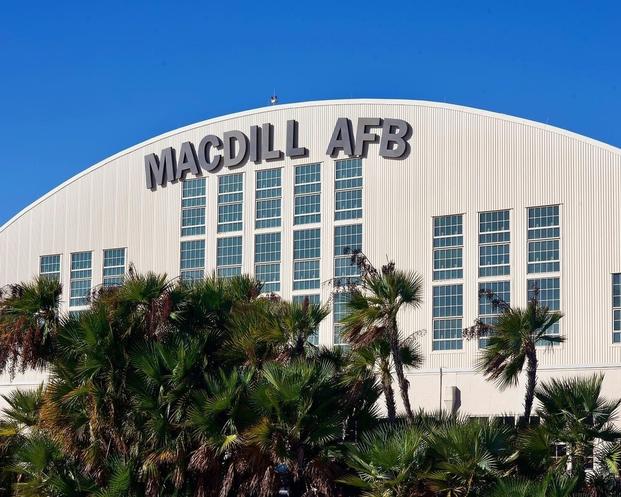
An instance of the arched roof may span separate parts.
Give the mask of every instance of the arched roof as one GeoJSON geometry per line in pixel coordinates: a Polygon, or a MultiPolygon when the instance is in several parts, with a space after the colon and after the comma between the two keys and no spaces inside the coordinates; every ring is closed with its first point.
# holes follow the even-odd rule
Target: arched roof
{"type": "Polygon", "coordinates": [[[605,143],[561,128],[538,122],[505,114],[459,105],[420,100],[394,99],[341,99],[339,100],[325,100],[294,103],[263,107],[212,118],[172,130],[146,140],[106,158],[75,175],[30,204],[20,211],[0,227],[0,233],[33,208],[70,184],[113,161],[146,146],[188,131],[208,125],[247,116],[265,114],[276,111],[301,108],[376,104],[380,105],[410,106],[443,109],[478,115],[540,129],[592,145],[621,156],[621,149],[605,143]]]}

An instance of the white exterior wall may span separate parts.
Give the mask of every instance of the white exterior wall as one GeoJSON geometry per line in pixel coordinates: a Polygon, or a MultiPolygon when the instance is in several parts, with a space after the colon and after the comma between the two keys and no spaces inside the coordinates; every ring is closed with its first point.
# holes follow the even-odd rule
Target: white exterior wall
{"type": "MultiPolygon", "coordinates": [[[[253,272],[255,170],[283,167],[281,288],[283,297],[290,298],[292,285],[294,165],[322,163],[321,250],[321,279],[326,282],[333,276],[334,200],[334,159],[324,155],[337,118],[348,117],[355,123],[358,117],[404,118],[413,127],[410,155],[402,161],[380,158],[377,144],[371,144],[363,163],[363,250],[376,265],[392,258],[400,268],[420,271],[425,278],[425,302],[421,309],[402,316],[403,331],[420,333],[419,339],[426,358],[423,368],[410,373],[415,405],[432,409],[440,406],[439,369],[444,368],[444,385],[460,387],[463,412],[483,415],[521,411],[523,386],[502,393],[471,370],[479,350],[476,341],[465,341],[463,351],[432,351],[432,220],[435,215],[464,214],[464,326],[471,326],[478,314],[478,212],[511,209],[511,304],[526,305],[527,259],[527,207],[559,204],[561,216],[561,308],[566,315],[560,323],[568,342],[540,354],[540,379],[553,375],[606,371],[606,393],[617,396],[615,386],[621,379],[621,346],[612,344],[611,273],[621,272],[621,224],[619,217],[621,182],[621,150],[556,128],[516,118],[452,105],[413,101],[351,100],[275,106],[213,119],[170,132],[111,157],[61,185],[0,228],[0,286],[36,276],[41,255],[61,254],[62,282],[68,295],[70,254],[77,251],[93,251],[93,285],[101,284],[103,249],[127,247],[127,258],[139,271],[154,270],[175,277],[179,272],[181,182],[151,191],[145,188],[144,155],[189,141],[196,144],[206,135],[237,129],[247,134],[251,125],[274,124],[274,146],[284,151],[286,121],[293,118],[299,122],[299,144],[311,151],[307,158],[244,166],[207,175],[207,230],[206,239],[206,271],[215,270],[217,230],[217,174],[244,172],[243,272],[253,272]]],[[[327,318],[320,329],[320,343],[332,344],[332,317],[327,318]]],[[[330,297],[330,287],[324,284],[320,293],[324,302],[330,297]]],[[[15,381],[31,383],[41,379],[28,375],[15,381]]],[[[357,223],[353,220],[336,222],[343,225],[357,223]]],[[[294,228],[305,229],[315,225],[301,225],[294,228]]]]}

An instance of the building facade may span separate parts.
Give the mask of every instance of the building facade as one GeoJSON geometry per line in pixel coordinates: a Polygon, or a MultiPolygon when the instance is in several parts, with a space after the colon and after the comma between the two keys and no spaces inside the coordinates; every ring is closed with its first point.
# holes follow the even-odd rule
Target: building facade
{"type": "MultiPolygon", "coordinates": [[[[540,352],[540,377],[605,373],[605,394],[616,395],[621,371],[621,149],[547,125],[476,109],[422,101],[346,100],[274,106],[208,120],[161,135],[104,160],[71,179],[32,204],[0,228],[0,285],[26,280],[40,274],[60,279],[64,287],[63,307],[71,313],[86,308],[90,290],[98,286],[118,284],[131,262],[138,271],[152,270],[189,280],[214,272],[223,277],[244,273],[256,274],[266,289],[287,299],[331,302],[334,310],[321,326],[315,341],[326,346],[343,345],[339,321],[346,309],[346,295],[332,296],[331,280],[356,276],[345,249],[361,249],[376,266],[393,259],[399,268],[420,272],[426,281],[422,308],[402,314],[401,327],[408,334],[415,333],[426,358],[422,368],[408,372],[414,405],[430,409],[460,405],[460,412],[483,415],[520,412],[524,385],[501,392],[472,368],[486,339],[465,340],[461,332],[478,318],[493,320],[495,310],[478,296],[480,288],[491,289],[513,305],[524,306],[535,287],[543,303],[566,314],[554,331],[567,337],[565,343],[540,352]]],[[[14,379],[3,378],[0,390],[37,383],[44,376],[32,373],[14,379]]]]}

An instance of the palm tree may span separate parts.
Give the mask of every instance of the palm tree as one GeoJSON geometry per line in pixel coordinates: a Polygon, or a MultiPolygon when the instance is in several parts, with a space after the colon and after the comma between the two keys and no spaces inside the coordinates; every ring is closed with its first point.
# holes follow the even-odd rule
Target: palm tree
{"type": "MultiPolygon", "coordinates": [[[[536,391],[536,397],[540,404],[536,412],[541,419],[544,430],[549,433],[553,440],[566,445],[567,458],[572,468],[572,472],[584,480],[586,463],[593,457],[595,441],[612,443],[621,437],[621,433],[614,425],[615,417],[621,404],[621,400],[608,400],[602,397],[601,389],[604,376],[600,374],[585,378],[576,378],[552,379],[542,384],[536,391]]],[[[604,460],[607,463],[615,461],[610,457],[604,460]]]]}
{"type": "Polygon", "coordinates": [[[5,293],[0,297],[0,371],[8,370],[12,375],[17,370],[23,371],[28,368],[43,369],[52,357],[55,349],[55,336],[60,320],[59,306],[62,293],[62,285],[56,280],[39,276],[33,282],[11,285],[5,293]]]}
{"type": "Polygon", "coordinates": [[[49,379],[35,404],[23,396],[9,399],[12,417],[21,417],[33,429],[0,440],[20,482],[18,494],[94,496],[111,496],[202,495],[268,495],[277,484],[274,464],[285,463],[291,468],[296,489],[318,488],[325,495],[334,495],[334,479],[342,473],[342,467],[335,459],[344,443],[376,423],[375,406],[379,394],[371,377],[360,378],[355,389],[345,379],[348,354],[305,347],[304,341],[326,314],[325,307],[296,305],[269,298],[260,298],[256,281],[246,276],[225,280],[210,277],[190,285],[155,274],[141,275],[131,272],[120,287],[94,293],[90,308],[79,316],[60,319],[54,333],[54,349],[47,362],[49,379]],[[23,406],[37,410],[37,414],[24,414],[23,406]]]}
{"type": "Polygon", "coordinates": [[[37,425],[39,418],[39,413],[42,405],[44,388],[42,384],[34,389],[17,389],[6,395],[1,395],[6,405],[2,411],[4,419],[20,427],[19,431],[23,431],[26,429],[37,425]]]}
{"type": "Polygon", "coordinates": [[[551,473],[539,480],[530,480],[522,478],[512,478],[500,479],[489,497],[571,497],[574,493],[577,487],[577,479],[565,476],[559,476],[551,473]]]}
{"type": "MultiPolygon", "coordinates": [[[[130,274],[121,287],[94,293],[90,308],[78,317],[59,318],[54,302],[45,306],[32,303],[48,292],[22,283],[13,295],[27,295],[23,303],[7,294],[0,303],[0,332],[16,334],[4,342],[17,348],[4,352],[23,365],[23,339],[36,337],[38,331],[46,330],[33,353],[49,372],[49,380],[38,390],[11,393],[0,426],[0,467],[0,493],[27,497],[154,497],[161,495],[212,497],[251,497],[272,495],[278,489],[279,472],[286,466],[293,495],[338,496],[343,482],[370,496],[483,497],[501,488],[512,496],[524,491],[543,497],[565,496],[561,479],[542,476],[571,462],[574,479],[589,491],[606,495],[619,472],[621,435],[612,426],[620,402],[601,398],[601,377],[544,383],[536,392],[543,424],[520,433],[497,424],[463,420],[454,416],[421,413],[401,423],[395,422],[393,375],[398,377],[396,356],[402,367],[414,367],[421,362],[415,338],[401,339],[395,323],[400,307],[417,300],[411,291],[413,278],[387,267],[379,273],[368,270],[360,290],[354,290],[353,350],[305,346],[306,339],[325,315],[325,308],[260,297],[258,283],[248,276],[224,280],[210,276],[191,285],[154,274],[130,274]],[[594,440],[605,441],[597,447],[602,463],[588,479],[583,470],[594,440]],[[549,447],[557,442],[568,446],[566,461],[557,462],[549,447]],[[377,403],[383,391],[391,421],[379,420],[377,403]],[[530,482],[497,483],[514,474],[529,478],[530,482]],[[397,330],[397,357],[393,341],[397,330]]],[[[545,330],[555,321],[536,315],[545,330]]]]}
{"type": "Polygon", "coordinates": [[[401,333],[398,326],[398,316],[401,309],[416,309],[422,304],[422,277],[416,273],[396,269],[394,263],[389,263],[377,271],[361,252],[351,256],[361,270],[360,283],[350,289],[351,297],[348,303],[349,314],[342,320],[347,340],[351,342],[354,347],[367,346],[379,340],[384,340],[388,344],[404,407],[409,420],[414,418],[409,397],[409,383],[405,376],[401,350],[402,344],[401,333]]]}
{"type": "Polygon", "coordinates": [[[301,303],[282,301],[279,306],[275,306],[276,317],[276,321],[279,325],[283,338],[286,344],[286,348],[285,352],[286,356],[293,358],[298,358],[303,356],[310,337],[316,333],[321,322],[329,315],[330,311],[329,305],[311,304],[307,296],[301,303]]]}
{"type": "Polygon", "coordinates": [[[347,394],[332,365],[327,362],[314,362],[296,360],[288,363],[273,362],[264,365],[257,383],[250,393],[250,403],[257,416],[257,421],[245,431],[244,437],[250,444],[259,448],[262,453],[268,455],[274,464],[285,464],[292,476],[295,495],[311,495],[312,488],[321,495],[333,495],[333,479],[340,472],[331,455],[338,451],[343,442],[342,435],[347,412],[343,404],[347,394]]]}
{"type": "Polygon", "coordinates": [[[359,443],[350,445],[346,454],[345,463],[355,473],[343,477],[338,481],[362,490],[365,497],[409,497],[424,489],[422,475],[427,471],[427,447],[426,438],[421,430],[414,427],[400,424],[389,426],[384,426],[363,435],[359,443]]]}
{"type": "Polygon", "coordinates": [[[551,345],[560,343],[564,341],[564,337],[550,333],[551,329],[562,318],[562,313],[551,310],[547,307],[540,304],[535,296],[528,303],[526,308],[503,306],[501,312],[496,321],[491,327],[491,333],[488,339],[488,345],[482,351],[478,361],[477,367],[487,378],[496,382],[501,389],[511,386],[515,386],[519,381],[519,377],[526,363],[527,380],[524,403],[524,417],[528,420],[531,414],[535,391],[537,384],[537,370],[538,366],[537,347],[541,344],[551,345]]]}
{"type": "Polygon", "coordinates": [[[111,288],[102,288],[94,297],[92,307],[102,306],[112,310],[114,319],[119,326],[124,328],[124,335],[131,336],[135,331],[138,339],[145,333],[152,336],[161,336],[170,330],[169,319],[175,307],[175,301],[181,298],[178,292],[174,292],[175,288],[173,282],[164,274],[158,274],[151,272],[144,274],[136,273],[131,266],[122,286],[111,288]]]}
{"type": "Polygon", "coordinates": [[[65,455],[60,448],[50,437],[37,431],[29,436],[16,451],[14,457],[15,461],[7,470],[19,474],[20,478],[13,486],[13,495],[21,497],[86,497],[93,494],[99,490],[95,481],[91,478],[72,460],[65,455]]]}
{"type": "Polygon", "coordinates": [[[562,473],[566,471],[567,463],[566,458],[560,456],[557,452],[558,445],[554,437],[541,425],[530,426],[519,434],[516,446],[518,453],[518,459],[519,473],[531,479],[535,479],[541,475],[550,471],[562,473]]]}
{"type": "Polygon", "coordinates": [[[604,467],[602,469],[611,476],[618,479],[621,475],[621,443],[619,440],[614,442],[603,443],[598,446],[595,459],[604,467]]]}
{"type": "Polygon", "coordinates": [[[331,347],[319,346],[308,349],[306,360],[311,362],[330,365],[336,373],[335,380],[344,393],[341,402],[341,407],[344,411],[344,419],[342,441],[357,441],[362,433],[376,428],[380,417],[379,400],[382,394],[382,390],[377,380],[375,371],[370,370],[368,365],[364,360],[360,361],[352,349],[345,347],[331,347]]]}
{"type": "MultiPolygon", "coordinates": [[[[351,353],[349,368],[352,377],[361,377],[364,372],[370,372],[378,377],[384,397],[388,419],[393,423],[396,419],[396,407],[393,387],[392,382],[394,371],[391,359],[391,353],[389,344],[384,340],[378,340],[369,345],[357,347],[351,353]]],[[[404,366],[408,367],[417,368],[422,364],[423,358],[418,343],[411,337],[401,342],[400,347],[401,360],[404,366]]]]}
{"type": "Polygon", "coordinates": [[[0,424],[0,496],[11,495],[11,491],[16,482],[16,474],[6,469],[14,463],[15,454],[27,441],[29,436],[39,421],[39,413],[42,401],[43,385],[35,389],[15,390],[9,394],[1,396],[7,406],[2,410],[2,417],[0,424]]]}
{"type": "Polygon", "coordinates": [[[429,436],[430,454],[432,468],[426,477],[430,488],[442,496],[481,495],[491,487],[500,477],[505,477],[514,471],[515,463],[515,452],[513,446],[514,433],[510,427],[495,422],[471,420],[465,421],[457,419],[436,427],[429,436]]]}
{"type": "Polygon", "coordinates": [[[349,368],[352,378],[358,377],[363,373],[368,373],[370,372],[378,377],[386,407],[387,417],[392,424],[396,421],[396,405],[392,383],[393,379],[390,364],[390,349],[386,341],[378,341],[367,346],[356,347],[351,354],[351,360],[349,368]]]}
{"type": "Polygon", "coordinates": [[[256,299],[242,307],[238,306],[229,319],[228,354],[234,360],[245,362],[249,365],[260,366],[261,362],[274,358],[283,361],[288,361],[305,356],[310,346],[309,339],[317,330],[320,324],[330,312],[328,305],[311,304],[307,298],[301,303],[284,301],[274,297],[256,299]]]}

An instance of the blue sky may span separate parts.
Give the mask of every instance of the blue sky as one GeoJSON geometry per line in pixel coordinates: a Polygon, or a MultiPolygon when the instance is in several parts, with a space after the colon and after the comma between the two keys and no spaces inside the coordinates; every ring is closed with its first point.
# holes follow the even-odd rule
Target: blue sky
{"type": "Polygon", "coordinates": [[[621,1],[411,1],[399,2],[373,1],[206,2],[109,1],[3,2],[0,27],[0,171],[0,223],[66,179],[107,156],[160,133],[210,117],[266,105],[274,87],[282,103],[308,100],[357,97],[426,99],[461,104],[524,117],[559,126],[621,147],[621,1]]]}

